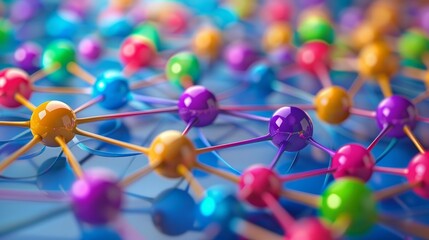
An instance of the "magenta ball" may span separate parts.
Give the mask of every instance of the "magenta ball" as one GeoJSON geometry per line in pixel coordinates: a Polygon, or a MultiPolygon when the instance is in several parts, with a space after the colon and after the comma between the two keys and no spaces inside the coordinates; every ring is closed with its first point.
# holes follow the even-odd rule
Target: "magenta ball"
{"type": "Polygon", "coordinates": [[[277,110],[272,116],[269,123],[269,133],[271,137],[274,144],[279,147],[285,144],[285,151],[295,152],[300,150],[308,145],[308,140],[313,134],[313,125],[311,120],[307,113],[301,109],[296,107],[284,107],[277,110]]]}
{"type": "Polygon", "coordinates": [[[426,153],[416,155],[411,161],[408,166],[407,178],[410,183],[412,184],[418,182],[422,183],[413,189],[415,193],[424,198],[425,198],[429,199],[429,152],[424,152],[426,153]]]}
{"type": "Polygon", "coordinates": [[[179,99],[178,106],[179,115],[181,119],[188,123],[196,119],[194,126],[199,127],[203,127],[209,125],[214,122],[217,117],[219,113],[218,103],[216,98],[214,94],[206,88],[202,86],[196,85],[186,89],[180,97],[179,99]]]}
{"type": "Polygon", "coordinates": [[[332,168],[337,168],[333,174],[334,178],[349,177],[353,177],[358,178],[364,181],[368,181],[373,173],[373,167],[375,163],[374,157],[372,155],[369,150],[362,146],[357,144],[349,144],[340,148],[335,154],[332,159],[332,168]]]}
{"type": "Polygon", "coordinates": [[[86,60],[93,61],[97,60],[101,56],[103,49],[103,47],[101,41],[95,37],[84,37],[79,43],[78,48],[78,52],[81,57],[82,58],[86,60]]]}
{"type": "Polygon", "coordinates": [[[419,24],[422,29],[427,33],[429,33],[429,7],[425,7],[420,10],[419,17],[419,24]]]}
{"type": "Polygon", "coordinates": [[[232,70],[239,71],[246,71],[252,64],[258,60],[258,55],[254,48],[248,44],[243,42],[237,42],[228,46],[225,53],[224,58],[227,64],[232,70]]]}
{"type": "Polygon", "coordinates": [[[396,137],[398,138],[406,136],[404,130],[404,126],[408,126],[411,130],[415,128],[417,115],[417,110],[415,106],[411,101],[404,97],[396,95],[386,98],[379,104],[377,108],[376,115],[377,123],[380,129],[382,129],[390,125],[393,126],[386,135],[392,137],[396,137]]]}
{"type": "Polygon", "coordinates": [[[20,69],[14,68],[7,68],[0,71],[0,105],[7,108],[13,108],[20,107],[22,104],[15,99],[15,95],[18,93],[22,95],[25,99],[29,99],[32,94],[32,91],[30,81],[28,74],[20,69]]]}
{"type": "Polygon", "coordinates": [[[88,171],[83,178],[76,181],[73,185],[71,191],[73,210],[77,218],[81,221],[95,225],[106,224],[113,220],[119,215],[122,204],[122,190],[118,183],[117,179],[109,171],[98,169],[94,170],[88,171]]]}
{"type": "Polygon", "coordinates": [[[312,74],[317,76],[320,72],[319,68],[328,68],[330,63],[330,45],[322,41],[312,41],[306,43],[300,47],[296,55],[296,61],[298,65],[302,69],[312,74]]]}
{"type": "Polygon", "coordinates": [[[41,49],[37,44],[30,42],[28,42],[23,44],[15,50],[13,57],[16,66],[28,72],[32,72],[36,71],[39,67],[40,58],[41,54],[41,49]]]}
{"type": "Polygon", "coordinates": [[[334,234],[332,230],[327,226],[319,219],[314,217],[307,218],[301,219],[295,223],[291,226],[290,230],[287,234],[287,238],[285,239],[292,240],[331,240],[336,239],[334,234]]]}
{"type": "Polygon", "coordinates": [[[260,165],[256,165],[249,168],[241,175],[239,183],[239,196],[251,204],[256,207],[267,207],[266,201],[264,201],[264,195],[270,195],[276,199],[278,199],[282,189],[282,182],[276,173],[272,170],[264,166],[260,165]]]}

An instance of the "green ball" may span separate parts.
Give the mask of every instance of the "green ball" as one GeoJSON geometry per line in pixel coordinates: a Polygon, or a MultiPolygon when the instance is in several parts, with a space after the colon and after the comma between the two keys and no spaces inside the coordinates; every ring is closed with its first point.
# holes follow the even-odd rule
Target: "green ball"
{"type": "Polygon", "coordinates": [[[320,40],[324,41],[329,44],[332,44],[334,41],[335,33],[333,28],[331,24],[326,20],[320,17],[310,17],[306,19],[299,25],[298,30],[298,34],[300,39],[303,43],[314,40],[320,40]]]}
{"type": "Polygon", "coordinates": [[[7,20],[3,19],[0,19],[0,46],[4,46],[9,42],[11,35],[12,29],[10,24],[7,20]]]}
{"type": "Polygon", "coordinates": [[[71,62],[76,62],[76,53],[73,45],[71,42],[64,40],[58,40],[49,44],[47,48],[44,50],[42,58],[42,68],[47,69],[51,68],[55,64],[59,64],[60,69],[49,75],[50,79],[57,83],[62,83],[65,79],[71,75],[67,69],[67,65],[71,62]]]}
{"type": "Polygon", "coordinates": [[[150,41],[152,42],[155,47],[155,50],[159,50],[161,46],[161,38],[159,32],[157,28],[154,24],[150,23],[142,23],[137,26],[133,32],[132,35],[137,35],[145,37],[150,41]]]}
{"type": "Polygon", "coordinates": [[[321,197],[321,206],[319,210],[321,217],[333,223],[342,217],[350,219],[350,224],[347,229],[346,233],[349,235],[358,235],[363,234],[369,231],[376,221],[377,214],[376,207],[376,202],[370,189],[368,189],[364,182],[358,179],[345,177],[335,181],[325,190],[321,197]]]}
{"type": "Polygon", "coordinates": [[[168,61],[165,69],[167,78],[176,86],[183,87],[183,81],[188,79],[192,81],[193,84],[196,84],[198,82],[201,75],[201,70],[199,62],[197,57],[193,53],[189,52],[180,52],[171,57],[168,61]]]}
{"type": "Polygon", "coordinates": [[[408,60],[412,60],[416,62],[421,62],[423,55],[429,53],[429,40],[427,36],[423,32],[416,30],[412,30],[404,33],[400,38],[398,44],[398,50],[401,57],[408,60]]]}

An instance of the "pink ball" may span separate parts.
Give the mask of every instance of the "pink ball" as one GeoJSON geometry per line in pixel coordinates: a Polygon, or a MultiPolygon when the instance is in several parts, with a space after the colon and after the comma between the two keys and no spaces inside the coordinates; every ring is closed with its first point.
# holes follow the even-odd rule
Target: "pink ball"
{"type": "Polygon", "coordinates": [[[357,144],[349,144],[340,148],[335,154],[332,159],[332,168],[336,168],[336,170],[333,174],[334,178],[349,177],[353,177],[358,178],[364,181],[369,180],[373,172],[373,167],[375,163],[374,158],[368,149],[362,146],[357,144]]]}
{"type": "Polygon", "coordinates": [[[282,188],[282,182],[279,177],[275,172],[268,168],[264,166],[260,165],[254,165],[249,168],[241,175],[239,183],[239,196],[251,204],[257,207],[266,207],[267,205],[262,197],[266,194],[270,194],[276,199],[278,199],[282,188]]]}
{"type": "Polygon", "coordinates": [[[323,68],[328,68],[330,61],[330,46],[326,43],[322,41],[312,41],[305,44],[298,50],[296,58],[297,64],[303,69],[308,72],[312,74],[317,75],[318,69],[322,67],[323,68]]]}
{"type": "Polygon", "coordinates": [[[329,240],[334,239],[333,232],[328,227],[323,224],[320,219],[312,217],[308,217],[310,218],[301,219],[291,226],[291,230],[288,233],[286,237],[287,240],[329,240]]]}
{"type": "Polygon", "coordinates": [[[103,51],[103,46],[101,40],[96,37],[85,37],[79,42],[78,49],[79,55],[86,60],[90,61],[94,61],[98,59],[101,55],[103,51]]]}
{"type": "Polygon", "coordinates": [[[429,198],[429,152],[424,152],[426,153],[416,155],[411,161],[408,166],[408,170],[407,177],[408,181],[412,184],[418,182],[422,183],[421,184],[414,188],[414,192],[420,196],[424,198],[429,198]]]}
{"type": "Polygon", "coordinates": [[[120,47],[120,57],[121,61],[124,65],[133,69],[137,69],[147,67],[154,61],[156,57],[156,53],[152,44],[146,39],[142,37],[136,36],[127,37],[120,47]]]}
{"type": "Polygon", "coordinates": [[[290,2],[285,1],[281,0],[270,0],[269,2],[268,0],[262,10],[262,14],[264,19],[268,22],[286,22],[290,20],[292,13],[293,10],[291,5],[290,2]]]}
{"type": "Polygon", "coordinates": [[[30,86],[30,82],[28,74],[20,69],[16,68],[6,68],[0,72],[0,105],[9,108],[15,108],[21,106],[21,103],[17,102],[15,98],[16,93],[20,93],[24,98],[29,99],[32,93],[31,87],[30,86]]]}

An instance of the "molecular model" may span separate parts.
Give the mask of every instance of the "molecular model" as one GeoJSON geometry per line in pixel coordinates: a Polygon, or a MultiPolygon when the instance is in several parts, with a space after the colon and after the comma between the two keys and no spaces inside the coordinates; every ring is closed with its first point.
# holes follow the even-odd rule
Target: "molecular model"
{"type": "Polygon", "coordinates": [[[429,142],[429,4],[425,1],[377,0],[373,1],[275,0],[155,0],[52,1],[42,0],[0,1],[0,128],[2,132],[0,142],[0,239],[272,239],[305,240],[356,239],[429,239],[429,152],[425,149],[429,142]]]}

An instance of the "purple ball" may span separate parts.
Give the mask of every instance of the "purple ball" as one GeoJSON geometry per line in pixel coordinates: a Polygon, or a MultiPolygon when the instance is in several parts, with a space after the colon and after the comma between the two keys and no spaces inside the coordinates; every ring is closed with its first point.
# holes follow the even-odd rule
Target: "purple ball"
{"type": "Polygon", "coordinates": [[[196,118],[197,122],[193,126],[199,127],[203,127],[211,124],[215,120],[219,113],[218,104],[217,100],[214,94],[206,88],[202,86],[197,85],[187,88],[184,92],[180,97],[178,104],[179,111],[179,115],[181,119],[188,123],[196,118]]]}
{"type": "Polygon", "coordinates": [[[293,48],[292,48],[289,46],[284,46],[279,48],[278,48],[270,53],[269,57],[273,64],[282,66],[287,65],[288,65],[294,62],[295,54],[293,48]]]}
{"type": "Polygon", "coordinates": [[[347,31],[350,30],[354,29],[361,23],[364,18],[364,14],[362,9],[357,7],[351,7],[346,9],[341,13],[340,20],[340,25],[342,29],[347,31]]]}
{"type": "Polygon", "coordinates": [[[103,50],[103,47],[101,42],[98,38],[94,37],[85,37],[79,42],[78,49],[78,53],[82,58],[86,60],[93,61],[97,60],[101,55],[103,50]]]}
{"type": "Polygon", "coordinates": [[[258,60],[258,55],[256,51],[249,44],[242,42],[237,42],[228,46],[228,48],[227,48],[224,56],[225,60],[230,68],[236,71],[246,71],[250,66],[251,65],[258,60]]]}
{"type": "Polygon", "coordinates": [[[417,115],[417,110],[414,104],[409,100],[401,96],[395,95],[390,97],[386,98],[378,105],[376,113],[376,117],[379,128],[382,129],[390,125],[393,126],[386,135],[392,137],[396,137],[398,138],[406,136],[404,129],[403,131],[404,126],[408,126],[411,130],[415,128],[417,115]]]}
{"type": "Polygon", "coordinates": [[[425,7],[420,10],[419,17],[419,24],[423,30],[427,33],[429,33],[429,7],[425,7]]]}
{"type": "Polygon", "coordinates": [[[27,72],[32,72],[36,71],[39,67],[40,58],[41,54],[41,48],[36,44],[31,42],[27,42],[22,45],[18,48],[16,50],[13,57],[16,66],[26,71],[27,72]]]}
{"type": "Polygon", "coordinates": [[[298,151],[308,145],[308,139],[312,137],[313,133],[313,125],[311,120],[307,113],[299,108],[291,106],[293,107],[283,107],[277,110],[273,115],[270,120],[269,125],[269,133],[271,137],[274,144],[279,147],[285,144],[285,151],[293,152],[298,151]]]}
{"type": "Polygon", "coordinates": [[[87,172],[83,178],[78,180],[73,184],[71,192],[73,210],[77,218],[82,221],[94,225],[105,224],[116,218],[120,212],[122,204],[122,189],[118,184],[117,180],[112,173],[103,169],[95,169],[87,172]]]}
{"type": "Polygon", "coordinates": [[[42,4],[39,0],[18,0],[13,3],[12,4],[10,8],[10,18],[12,22],[24,22],[28,21],[32,18],[39,12],[41,12],[42,4]]]}

